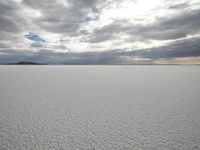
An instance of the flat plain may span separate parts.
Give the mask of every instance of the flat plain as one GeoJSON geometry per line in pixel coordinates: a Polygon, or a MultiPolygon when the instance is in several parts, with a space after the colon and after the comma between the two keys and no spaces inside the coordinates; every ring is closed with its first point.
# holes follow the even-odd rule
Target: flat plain
{"type": "Polygon", "coordinates": [[[59,66],[7,66],[2,65],[0,68],[0,149],[3,150],[71,150],[110,150],[114,149],[123,150],[200,150],[200,66],[156,66],[146,65],[130,66],[59,66]]]}

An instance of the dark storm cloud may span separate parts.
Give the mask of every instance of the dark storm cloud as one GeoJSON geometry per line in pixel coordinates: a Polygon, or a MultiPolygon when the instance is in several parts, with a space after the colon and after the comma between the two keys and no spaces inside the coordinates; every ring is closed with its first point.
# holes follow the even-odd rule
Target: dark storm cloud
{"type": "Polygon", "coordinates": [[[200,14],[200,10],[192,10],[194,11],[189,11],[186,13],[177,15],[177,16],[158,18],[155,23],[145,25],[139,24],[134,24],[130,23],[125,20],[119,20],[112,23],[99,29],[96,29],[90,37],[89,40],[91,42],[101,42],[117,38],[120,38],[121,34],[126,34],[130,36],[131,37],[127,40],[130,41],[135,41],[156,40],[166,40],[177,39],[185,37],[188,35],[196,34],[200,32],[200,20],[199,18],[200,14]]]}
{"type": "MultiPolygon", "coordinates": [[[[146,49],[142,49],[134,51],[125,51],[125,49],[108,51],[102,52],[90,52],[78,53],[70,52],[66,53],[56,52],[49,50],[41,50],[37,52],[32,52],[24,50],[25,51],[19,50],[21,51],[9,49],[0,50],[0,63],[3,64],[12,62],[12,63],[20,61],[31,61],[40,63],[55,64],[129,64],[136,63],[133,59],[132,61],[126,59],[129,58],[134,58],[135,57],[143,59],[149,59],[147,63],[150,63],[156,60],[161,58],[168,59],[179,57],[195,57],[200,56],[200,38],[192,38],[190,39],[181,40],[178,42],[174,42],[166,46],[161,47],[157,48],[146,49]]],[[[145,61],[139,61],[138,63],[146,63],[145,61]]]]}

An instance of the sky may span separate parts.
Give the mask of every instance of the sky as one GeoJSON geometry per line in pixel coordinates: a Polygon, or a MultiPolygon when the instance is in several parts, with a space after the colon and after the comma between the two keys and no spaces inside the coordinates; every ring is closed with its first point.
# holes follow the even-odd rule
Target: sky
{"type": "Polygon", "coordinates": [[[51,64],[200,64],[200,0],[0,0],[0,64],[13,63],[20,61],[28,61],[51,64]]]}

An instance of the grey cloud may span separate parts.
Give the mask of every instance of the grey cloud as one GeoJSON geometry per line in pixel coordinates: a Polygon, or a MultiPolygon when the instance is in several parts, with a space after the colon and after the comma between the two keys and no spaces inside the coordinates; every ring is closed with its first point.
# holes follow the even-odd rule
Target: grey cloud
{"type": "Polygon", "coordinates": [[[14,3],[7,1],[0,1],[0,31],[16,32],[20,30],[20,27],[18,23],[17,22],[17,18],[16,13],[18,10],[19,9],[18,6],[12,4],[14,3]]]}
{"type": "Polygon", "coordinates": [[[1,16],[0,19],[0,30],[5,32],[5,31],[9,32],[13,32],[18,33],[16,32],[20,31],[20,28],[18,24],[13,22],[12,18],[7,17],[5,16],[1,16]]]}
{"type": "Polygon", "coordinates": [[[107,25],[99,29],[96,29],[93,33],[89,38],[90,43],[91,42],[102,42],[107,40],[111,40],[117,37],[120,38],[120,33],[124,33],[130,36],[129,42],[130,41],[135,41],[156,40],[166,40],[177,39],[185,37],[188,35],[191,35],[200,32],[200,20],[199,18],[200,14],[200,10],[195,10],[191,11],[188,11],[187,13],[170,17],[158,18],[156,22],[151,24],[144,25],[140,24],[136,24],[128,23],[126,20],[116,21],[109,25],[107,25]]]}
{"type": "Polygon", "coordinates": [[[189,4],[187,3],[182,3],[178,4],[169,6],[169,9],[183,9],[189,7],[189,4]]]}
{"type": "Polygon", "coordinates": [[[8,41],[0,41],[0,47],[3,48],[9,48],[10,46],[10,42],[8,41]]]}
{"type": "Polygon", "coordinates": [[[65,32],[64,33],[72,35],[76,35],[78,32],[78,30],[82,23],[87,21],[92,18],[87,17],[89,13],[98,14],[98,10],[99,11],[97,7],[99,2],[103,2],[104,1],[96,0],[75,0],[77,1],[70,0],[68,1],[66,0],[67,6],[61,4],[56,1],[52,0],[42,0],[44,1],[38,0],[33,1],[31,0],[24,0],[24,4],[25,4],[30,7],[40,11],[42,15],[40,18],[35,20],[35,23],[43,29],[48,31],[50,32],[61,33],[65,32]]]}
{"type": "Polygon", "coordinates": [[[166,46],[162,46],[157,48],[143,49],[135,51],[126,52],[121,52],[121,54],[123,53],[123,55],[128,56],[136,56],[140,58],[147,58],[152,59],[167,58],[184,57],[195,57],[200,56],[200,38],[193,38],[189,39],[186,39],[170,43],[170,44],[166,46]]]}
{"type": "Polygon", "coordinates": [[[64,5],[54,0],[25,0],[21,3],[16,3],[11,1],[3,0],[0,3],[0,63],[12,62],[26,60],[39,62],[43,63],[62,64],[118,64],[127,63],[126,57],[135,57],[151,59],[168,58],[180,57],[199,56],[199,50],[200,44],[199,38],[196,38],[184,40],[177,40],[188,35],[199,34],[200,32],[200,10],[186,9],[190,7],[189,3],[184,3],[170,6],[167,8],[177,12],[181,9],[184,13],[178,13],[173,16],[168,16],[161,18],[157,18],[155,22],[150,24],[137,24],[131,23],[127,20],[114,20],[114,22],[101,28],[94,29],[92,34],[88,31],[81,27],[87,23],[87,21],[98,20],[102,10],[108,4],[116,4],[122,2],[123,0],[112,1],[100,0],[66,0],[67,6],[64,5]],[[16,42],[24,42],[18,40],[19,36],[23,35],[22,32],[28,32],[30,31],[37,32],[46,31],[52,33],[60,33],[69,39],[74,36],[78,37],[78,41],[84,42],[88,42],[89,47],[94,47],[94,49],[102,46],[105,50],[105,45],[94,45],[97,43],[110,40],[121,39],[121,35],[124,34],[128,36],[128,38],[121,40],[121,44],[126,43],[132,43],[136,41],[145,42],[149,42],[152,40],[175,40],[175,42],[168,45],[157,48],[145,49],[139,49],[141,50],[127,52],[126,49],[114,50],[114,51],[109,47],[106,52],[97,52],[77,53],[69,52],[65,53],[55,52],[55,49],[64,50],[69,50],[66,46],[62,45],[46,48],[48,47],[36,47],[34,44],[30,46],[36,49],[53,49],[48,51],[42,50],[36,52],[21,50],[17,50],[7,49],[10,47],[15,47],[16,42]],[[35,11],[36,10],[40,12],[42,16],[36,17],[32,17],[22,13],[23,9],[35,11]],[[94,14],[91,16],[88,14],[94,14]]]}
{"type": "Polygon", "coordinates": [[[134,51],[125,51],[125,49],[114,50],[110,51],[98,52],[89,52],[79,53],[69,52],[65,53],[57,52],[49,50],[41,50],[37,52],[24,51],[20,50],[20,51],[8,49],[0,50],[0,63],[11,63],[21,61],[31,61],[40,63],[57,64],[121,64],[144,63],[150,63],[161,58],[168,59],[179,57],[195,57],[200,56],[200,38],[190,38],[192,39],[181,40],[177,42],[174,42],[166,46],[156,48],[136,50],[134,51]],[[134,59],[130,60],[127,60],[127,58],[134,58],[135,57],[143,59],[148,59],[147,61],[145,60],[135,62],[134,59]]]}
{"type": "Polygon", "coordinates": [[[14,2],[14,1],[7,0],[4,0],[0,1],[0,48],[13,47],[14,47],[18,44],[21,44],[23,41],[20,40],[24,37],[20,37],[24,31],[26,27],[26,25],[25,27],[26,21],[25,14],[22,13],[23,6],[19,3],[14,2]]]}
{"type": "Polygon", "coordinates": [[[31,46],[32,47],[43,47],[43,45],[40,45],[36,43],[32,43],[31,46]]]}
{"type": "Polygon", "coordinates": [[[90,36],[89,34],[89,39],[86,41],[93,43],[104,42],[104,41],[116,39],[118,37],[119,37],[121,32],[124,33],[128,33],[131,28],[130,24],[125,20],[119,20],[115,21],[111,24],[104,26],[101,28],[99,28],[95,30],[94,31],[90,36]]]}
{"type": "Polygon", "coordinates": [[[199,17],[200,13],[200,10],[196,10],[186,13],[170,18],[160,18],[159,21],[160,23],[153,25],[155,26],[149,27],[149,34],[145,35],[153,38],[160,40],[159,39],[163,40],[168,39],[175,39],[185,37],[186,35],[198,33],[200,30],[200,21],[199,17]],[[157,32],[156,34],[151,34],[152,30],[153,32],[153,33],[157,32]],[[159,32],[160,34],[162,36],[159,36],[159,32]]]}

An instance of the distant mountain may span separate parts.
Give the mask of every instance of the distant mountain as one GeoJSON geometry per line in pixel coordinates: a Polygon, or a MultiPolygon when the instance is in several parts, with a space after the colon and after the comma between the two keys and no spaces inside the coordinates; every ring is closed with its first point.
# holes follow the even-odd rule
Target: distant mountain
{"type": "Polygon", "coordinates": [[[9,63],[6,65],[45,65],[47,64],[38,63],[25,61],[19,61],[21,62],[13,63],[9,63]]]}

